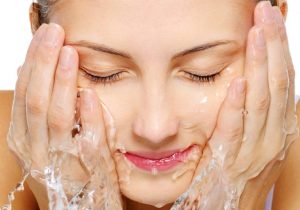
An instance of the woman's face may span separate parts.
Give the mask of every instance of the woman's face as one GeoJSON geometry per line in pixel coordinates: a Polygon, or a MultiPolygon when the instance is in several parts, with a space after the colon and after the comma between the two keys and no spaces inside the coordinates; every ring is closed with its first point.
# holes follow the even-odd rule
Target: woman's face
{"type": "Polygon", "coordinates": [[[252,15],[255,0],[159,0],[155,1],[143,0],[93,0],[87,1],[75,0],[71,1],[61,0],[54,5],[49,21],[59,23],[66,31],[66,43],[74,46],[78,51],[80,58],[78,86],[91,88],[95,90],[102,101],[109,109],[114,118],[117,132],[115,140],[109,142],[119,177],[119,182],[123,195],[134,201],[157,206],[172,202],[188,188],[204,147],[213,132],[217,119],[219,109],[224,98],[230,81],[243,73],[247,33],[252,24],[252,15]],[[105,77],[115,74],[120,75],[112,77],[113,81],[106,83],[94,80],[88,73],[96,76],[105,77]],[[218,73],[214,80],[208,77],[200,79],[196,75],[210,75],[218,73]],[[172,158],[156,161],[172,154],[177,150],[187,150],[175,154],[172,158]],[[178,165],[176,157],[182,160],[178,165]],[[114,53],[104,48],[114,49],[114,53]],[[198,47],[191,51],[186,50],[198,47]]]}

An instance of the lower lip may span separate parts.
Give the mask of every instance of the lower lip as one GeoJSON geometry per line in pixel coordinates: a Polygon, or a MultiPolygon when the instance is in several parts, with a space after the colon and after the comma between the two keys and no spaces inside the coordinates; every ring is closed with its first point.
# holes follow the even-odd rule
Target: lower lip
{"type": "Polygon", "coordinates": [[[127,152],[123,154],[125,155],[124,156],[136,166],[144,170],[149,171],[157,170],[158,171],[164,171],[176,166],[182,162],[192,150],[193,146],[191,146],[181,152],[177,152],[170,156],[165,158],[159,159],[150,159],[132,154],[127,152]]]}

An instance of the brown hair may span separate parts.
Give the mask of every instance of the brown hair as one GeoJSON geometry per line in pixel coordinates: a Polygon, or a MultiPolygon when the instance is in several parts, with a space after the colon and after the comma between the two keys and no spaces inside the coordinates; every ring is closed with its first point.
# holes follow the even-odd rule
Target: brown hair
{"type": "MultiPolygon", "coordinates": [[[[35,21],[34,22],[36,23],[32,23],[32,27],[33,31],[37,30],[37,29],[40,25],[44,23],[48,23],[49,21],[48,17],[51,10],[51,7],[54,3],[55,5],[56,0],[37,0],[38,3],[33,3],[32,9],[33,11],[31,15],[35,16],[30,18],[37,21],[35,21]]],[[[262,1],[270,1],[273,6],[277,6],[277,0],[257,0],[257,2],[262,1]]]]}

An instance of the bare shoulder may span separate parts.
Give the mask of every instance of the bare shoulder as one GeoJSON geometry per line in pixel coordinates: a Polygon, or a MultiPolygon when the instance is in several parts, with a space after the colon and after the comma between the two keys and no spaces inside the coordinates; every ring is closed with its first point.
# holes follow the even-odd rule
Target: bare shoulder
{"type": "MultiPolygon", "coordinates": [[[[13,98],[13,91],[0,91],[0,152],[0,170],[1,174],[0,179],[0,206],[7,203],[7,195],[10,190],[14,187],[21,177],[21,171],[12,155],[9,150],[6,143],[6,137],[9,126],[11,115],[11,110],[13,98]]],[[[32,210],[39,209],[32,194],[27,185],[25,187],[25,192],[19,193],[16,194],[16,198],[13,209],[16,210],[32,210]]]]}
{"type": "MultiPolygon", "coordinates": [[[[299,180],[300,170],[299,164],[300,162],[300,155],[299,151],[300,147],[300,137],[296,142],[292,144],[289,153],[287,157],[287,163],[275,186],[274,198],[273,203],[273,210],[280,210],[284,209],[287,210],[291,210],[300,209],[300,202],[299,198],[300,192],[300,178],[299,180]]],[[[297,105],[297,113],[299,125],[300,130],[300,100],[297,105]]]]}

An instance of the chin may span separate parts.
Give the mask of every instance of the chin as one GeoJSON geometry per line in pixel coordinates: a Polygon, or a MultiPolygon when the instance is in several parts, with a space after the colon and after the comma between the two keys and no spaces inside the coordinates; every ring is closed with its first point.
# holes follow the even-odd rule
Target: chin
{"type": "Polygon", "coordinates": [[[160,208],[167,204],[175,202],[175,201],[180,195],[186,191],[188,187],[191,182],[193,176],[193,172],[190,171],[185,174],[174,182],[171,177],[167,177],[162,176],[156,177],[143,177],[137,174],[133,174],[131,177],[131,181],[127,184],[124,183],[120,185],[121,191],[124,196],[136,202],[153,206],[160,208]]]}
{"type": "Polygon", "coordinates": [[[154,206],[160,208],[168,204],[174,203],[177,198],[187,190],[189,186],[192,181],[197,164],[200,157],[189,160],[190,161],[183,162],[172,168],[164,171],[157,171],[153,172],[144,170],[137,167],[128,160],[122,153],[115,154],[116,165],[121,193],[127,198],[138,203],[143,204],[154,206]]]}

